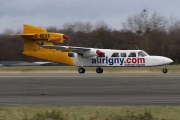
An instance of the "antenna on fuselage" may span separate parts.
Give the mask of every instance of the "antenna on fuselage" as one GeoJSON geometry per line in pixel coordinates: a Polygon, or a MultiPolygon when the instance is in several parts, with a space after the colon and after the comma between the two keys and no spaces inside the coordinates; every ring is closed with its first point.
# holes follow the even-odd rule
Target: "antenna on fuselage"
{"type": "Polygon", "coordinates": [[[139,50],[139,49],[135,43],[135,47],[139,50]]]}

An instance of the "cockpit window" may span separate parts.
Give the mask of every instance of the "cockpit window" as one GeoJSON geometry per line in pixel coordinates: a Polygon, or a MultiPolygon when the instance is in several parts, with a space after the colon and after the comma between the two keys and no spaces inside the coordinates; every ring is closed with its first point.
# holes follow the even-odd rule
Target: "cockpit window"
{"type": "Polygon", "coordinates": [[[138,57],[144,57],[149,55],[145,52],[143,51],[139,51],[141,52],[138,52],[138,57]]]}
{"type": "Polygon", "coordinates": [[[128,56],[129,57],[136,57],[136,53],[135,52],[131,52],[128,56]]]}
{"type": "Polygon", "coordinates": [[[113,53],[111,57],[119,57],[119,53],[113,53]]]}

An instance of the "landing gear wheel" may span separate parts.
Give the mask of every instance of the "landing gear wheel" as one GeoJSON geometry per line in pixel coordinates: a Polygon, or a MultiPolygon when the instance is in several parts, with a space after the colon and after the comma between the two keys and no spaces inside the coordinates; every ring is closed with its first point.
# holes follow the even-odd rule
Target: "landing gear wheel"
{"type": "Polygon", "coordinates": [[[161,71],[165,74],[169,71],[167,70],[169,69],[165,68],[161,71]]]}
{"type": "Polygon", "coordinates": [[[80,73],[85,73],[85,69],[81,67],[78,69],[79,74],[80,73]]]}
{"type": "Polygon", "coordinates": [[[101,68],[97,68],[96,71],[98,73],[103,73],[103,69],[101,68]]]}

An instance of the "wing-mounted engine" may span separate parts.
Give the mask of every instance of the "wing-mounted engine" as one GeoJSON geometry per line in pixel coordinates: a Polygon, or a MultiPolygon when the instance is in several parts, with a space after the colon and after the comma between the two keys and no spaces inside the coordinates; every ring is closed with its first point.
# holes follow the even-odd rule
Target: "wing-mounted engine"
{"type": "Polygon", "coordinates": [[[102,56],[106,55],[105,54],[105,53],[99,50],[97,50],[96,53],[99,57],[102,56]]]}
{"type": "Polygon", "coordinates": [[[49,49],[54,49],[61,50],[61,52],[74,52],[80,55],[81,55],[86,58],[102,57],[106,56],[105,55],[105,53],[103,51],[92,48],[79,47],[69,46],[52,45],[44,45],[40,44],[40,48],[41,47],[49,49]]]}
{"type": "Polygon", "coordinates": [[[88,58],[92,57],[96,57],[104,55],[104,52],[100,51],[101,50],[92,49],[91,50],[85,51],[83,53],[83,57],[88,57],[86,58],[90,57],[88,58]]]}

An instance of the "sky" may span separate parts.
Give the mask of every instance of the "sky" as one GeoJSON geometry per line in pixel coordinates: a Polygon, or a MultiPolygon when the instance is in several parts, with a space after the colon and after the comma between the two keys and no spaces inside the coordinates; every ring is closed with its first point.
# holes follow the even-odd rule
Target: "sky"
{"type": "Polygon", "coordinates": [[[80,21],[84,22],[88,21],[92,23],[96,23],[98,21],[103,21],[108,24],[110,28],[119,30],[122,29],[122,23],[126,22],[127,18],[134,15],[139,14],[143,9],[147,9],[150,12],[156,12],[165,16],[169,17],[173,17],[180,18],[180,0],[0,0],[0,33],[2,33],[9,29],[16,31],[22,30],[23,24],[27,24],[44,27],[51,27],[62,28],[63,24],[68,23],[72,23],[76,21],[80,21]]]}

